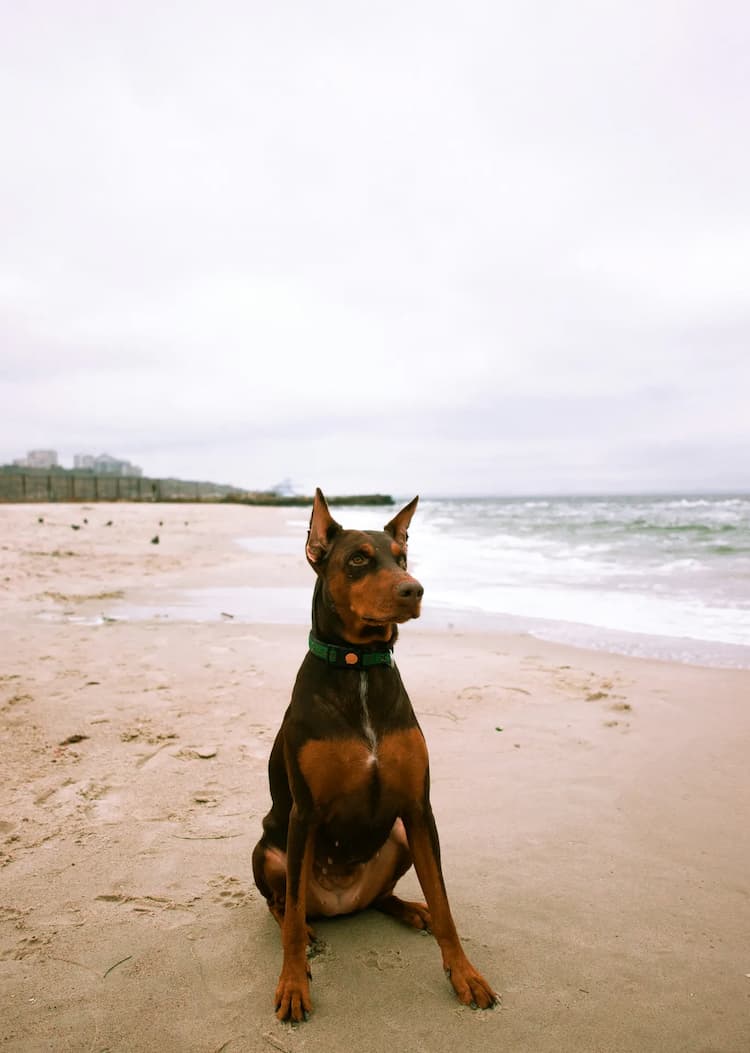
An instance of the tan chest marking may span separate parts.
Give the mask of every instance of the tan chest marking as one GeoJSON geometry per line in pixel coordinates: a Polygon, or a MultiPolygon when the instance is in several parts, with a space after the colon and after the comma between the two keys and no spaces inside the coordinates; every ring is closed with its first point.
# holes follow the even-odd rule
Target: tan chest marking
{"type": "Polygon", "coordinates": [[[366,789],[371,779],[374,756],[368,746],[360,739],[310,740],[300,750],[298,761],[300,769],[314,800],[319,805],[325,806],[338,797],[356,795],[366,789]]]}
{"type": "Polygon", "coordinates": [[[428,753],[424,738],[418,726],[385,734],[380,741],[378,758],[381,777],[384,784],[409,800],[421,801],[424,793],[425,778],[428,767],[428,753]]]}
{"type": "Polygon", "coordinates": [[[427,749],[422,735],[417,727],[385,734],[377,743],[377,751],[358,738],[308,741],[299,752],[299,766],[313,798],[319,806],[325,806],[341,796],[355,796],[365,791],[370,785],[374,771],[385,789],[411,800],[422,800],[428,761],[427,749]]]}

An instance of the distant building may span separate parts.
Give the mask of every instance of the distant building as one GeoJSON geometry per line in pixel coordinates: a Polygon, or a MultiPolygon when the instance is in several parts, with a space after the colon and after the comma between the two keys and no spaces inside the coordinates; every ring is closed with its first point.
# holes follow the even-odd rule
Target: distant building
{"type": "Polygon", "coordinates": [[[294,485],[290,479],[287,477],[270,487],[269,488],[269,492],[277,496],[284,497],[290,497],[295,495],[296,489],[294,485]]]}
{"type": "MultiPolygon", "coordinates": [[[[80,470],[90,471],[94,474],[127,477],[142,477],[142,468],[126,460],[116,458],[106,453],[95,455],[79,453],[74,455],[74,470],[80,470]]],[[[62,467],[59,463],[57,450],[29,450],[26,456],[13,461],[13,466],[21,468],[36,469],[56,469],[62,467]]]]}
{"type": "Polygon", "coordinates": [[[116,458],[108,454],[104,453],[95,457],[93,467],[95,474],[104,474],[120,476],[142,476],[142,469],[127,461],[116,458]]]}
{"type": "Polygon", "coordinates": [[[58,466],[58,455],[56,450],[44,450],[38,449],[28,451],[27,456],[13,461],[14,465],[21,467],[46,469],[58,466]]]}
{"type": "Polygon", "coordinates": [[[89,454],[74,454],[74,469],[89,470],[98,475],[129,476],[142,476],[142,469],[128,461],[116,458],[104,453],[96,456],[89,454]]]}

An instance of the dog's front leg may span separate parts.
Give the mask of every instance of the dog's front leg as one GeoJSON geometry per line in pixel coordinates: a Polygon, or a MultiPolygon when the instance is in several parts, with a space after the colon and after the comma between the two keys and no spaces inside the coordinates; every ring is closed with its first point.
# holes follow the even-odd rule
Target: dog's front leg
{"type": "Polygon", "coordinates": [[[484,1008],[492,1007],[497,1000],[495,992],[467,958],[460,942],[451,913],[441,868],[438,833],[430,804],[428,799],[412,815],[403,817],[414,864],[431,915],[431,929],[441,948],[444,968],[460,1001],[464,1004],[484,1008]]]}
{"type": "Polygon", "coordinates": [[[307,889],[312,867],[315,836],[314,824],[301,818],[295,804],[290,813],[287,843],[287,875],[285,909],[282,931],[283,964],[275,995],[276,1015],[281,1020],[302,1021],[312,1009],[309,987],[310,974],[306,953],[308,938],[306,919],[307,889]]]}

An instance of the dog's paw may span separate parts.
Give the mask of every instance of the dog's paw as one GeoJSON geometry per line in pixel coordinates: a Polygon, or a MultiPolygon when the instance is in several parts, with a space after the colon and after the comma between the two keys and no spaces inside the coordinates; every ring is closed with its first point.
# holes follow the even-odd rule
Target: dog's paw
{"type": "Polygon", "coordinates": [[[309,987],[309,976],[306,970],[301,976],[294,973],[282,971],[275,995],[276,1016],[281,1021],[289,1020],[295,1023],[304,1022],[312,1011],[312,1004],[309,987]]]}
{"type": "Polygon", "coordinates": [[[404,913],[401,919],[403,922],[418,930],[426,932],[431,932],[431,916],[426,904],[410,901],[403,901],[404,913]]]}
{"type": "Polygon", "coordinates": [[[462,1004],[476,1008],[485,1009],[491,1008],[498,1003],[498,997],[489,984],[466,958],[462,961],[446,968],[446,973],[449,978],[459,1000],[462,1004]]]}
{"type": "Polygon", "coordinates": [[[378,900],[373,904],[374,908],[393,917],[402,923],[421,931],[431,932],[431,915],[426,904],[419,902],[402,900],[398,897],[392,894],[378,900]]]}

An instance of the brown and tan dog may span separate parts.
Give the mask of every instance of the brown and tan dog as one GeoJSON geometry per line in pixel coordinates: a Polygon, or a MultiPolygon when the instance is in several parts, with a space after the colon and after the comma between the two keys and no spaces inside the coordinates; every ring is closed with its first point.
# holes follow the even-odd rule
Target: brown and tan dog
{"type": "Polygon", "coordinates": [[[497,1001],[493,990],[467,959],[455,929],[442,876],[438,836],[429,798],[429,769],[426,744],[392,656],[398,624],[419,616],[423,588],[407,571],[407,531],[418,501],[416,497],[380,531],[345,530],[332,518],[320,489],[316,491],[305,554],[316,573],[309,651],[300,668],[289,705],[270,755],[269,772],[272,806],[263,823],[263,835],[252,856],[255,881],[282,930],[283,963],[275,998],[278,1019],[303,1020],[311,1010],[307,945],[313,938],[307,917],[339,915],[374,907],[418,929],[431,929],[440,945],[445,970],[461,1002],[487,1009],[497,1001]],[[403,901],[393,894],[394,886],[413,863],[428,904],[403,901]]]}

